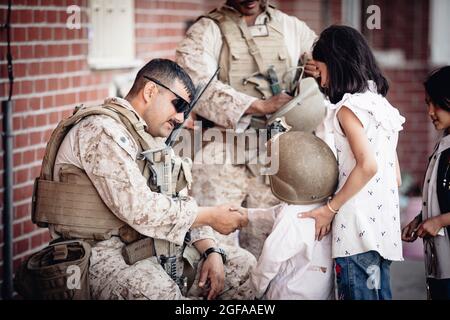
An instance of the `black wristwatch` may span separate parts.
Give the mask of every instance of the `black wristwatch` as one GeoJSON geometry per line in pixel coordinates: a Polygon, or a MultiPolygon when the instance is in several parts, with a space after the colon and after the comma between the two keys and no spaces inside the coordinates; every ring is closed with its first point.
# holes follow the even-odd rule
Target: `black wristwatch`
{"type": "Polygon", "coordinates": [[[226,255],[225,251],[221,248],[215,247],[211,247],[204,251],[203,255],[202,253],[202,258],[205,259],[210,255],[208,254],[215,253],[213,252],[218,253],[222,256],[222,260],[225,265],[226,259],[226,255]]]}

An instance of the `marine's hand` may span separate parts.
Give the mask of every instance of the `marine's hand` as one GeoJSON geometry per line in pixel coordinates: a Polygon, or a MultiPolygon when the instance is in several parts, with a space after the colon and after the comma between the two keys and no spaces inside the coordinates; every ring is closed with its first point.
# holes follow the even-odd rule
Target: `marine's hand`
{"type": "Polygon", "coordinates": [[[212,214],[210,226],[217,231],[222,234],[226,235],[231,233],[238,229],[240,229],[248,224],[248,219],[247,212],[242,208],[230,205],[220,205],[222,206],[212,207],[212,214]]]}
{"type": "Polygon", "coordinates": [[[246,113],[251,114],[258,115],[262,115],[271,114],[275,112],[291,100],[294,98],[283,91],[280,94],[273,96],[266,100],[258,100],[254,101],[248,109],[246,113]]]}
{"type": "Polygon", "coordinates": [[[205,294],[208,300],[215,299],[219,293],[223,291],[225,275],[224,268],[221,255],[217,253],[210,253],[206,259],[203,263],[199,279],[199,287],[204,288],[205,294]]]}

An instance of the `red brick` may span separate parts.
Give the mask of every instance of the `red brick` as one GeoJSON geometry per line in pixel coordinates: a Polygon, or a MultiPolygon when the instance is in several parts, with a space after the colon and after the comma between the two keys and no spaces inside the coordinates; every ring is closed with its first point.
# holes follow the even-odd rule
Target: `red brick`
{"type": "Polygon", "coordinates": [[[66,29],[64,28],[59,27],[54,29],[54,35],[53,40],[57,40],[58,41],[66,39],[66,29]]]}
{"type": "Polygon", "coordinates": [[[17,28],[12,28],[11,39],[15,42],[23,42],[27,41],[27,32],[26,28],[16,27],[17,28]]]}
{"type": "Polygon", "coordinates": [[[26,220],[28,221],[23,222],[23,234],[27,234],[32,232],[33,231],[37,229],[36,225],[30,220],[26,220]]]}
{"type": "Polygon", "coordinates": [[[14,189],[13,192],[13,198],[15,202],[18,201],[25,200],[31,198],[33,190],[33,186],[25,186],[23,187],[14,189]]]}
{"type": "Polygon", "coordinates": [[[19,117],[14,117],[13,120],[13,130],[18,130],[22,129],[22,119],[19,117]]]}
{"type": "Polygon", "coordinates": [[[13,162],[14,166],[18,166],[22,164],[22,153],[15,153],[13,156],[13,162]]]}
{"type": "MultiPolygon", "coordinates": [[[[22,223],[14,223],[13,226],[13,238],[16,238],[23,234],[22,227],[22,223]]],[[[1,258],[0,260],[1,262],[1,258]]]]}
{"type": "Polygon", "coordinates": [[[41,99],[38,97],[34,97],[29,100],[29,106],[30,110],[39,110],[41,107],[41,99]]]}
{"type": "Polygon", "coordinates": [[[14,141],[14,146],[15,148],[19,148],[24,147],[29,145],[30,137],[28,133],[24,133],[26,134],[22,134],[15,136],[14,141]]]}
{"type": "Polygon", "coordinates": [[[34,23],[42,23],[46,22],[46,10],[34,10],[34,23]]]}
{"type": "Polygon", "coordinates": [[[30,128],[28,129],[34,128],[34,127],[36,124],[36,117],[32,116],[26,116],[24,120],[24,125],[25,123],[24,127],[26,128],[30,128]]]}
{"type": "MultiPolygon", "coordinates": [[[[30,135],[30,145],[34,145],[39,144],[42,142],[42,134],[39,132],[35,132],[31,134],[30,135]]],[[[34,159],[34,156],[33,157],[34,159]]]]}
{"type": "Polygon", "coordinates": [[[26,81],[28,80],[20,82],[20,94],[27,95],[25,94],[29,94],[33,92],[33,81],[26,81]]]}
{"type": "MultiPolygon", "coordinates": [[[[51,96],[44,96],[42,101],[43,105],[42,107],[45,109],[46,108],[50,108],[54,106],[55,105],[54,101],[54,97],[53,95],[51,96]]],[[[49,86],[54,84],[55,83],[54,80],[49,80],[48,83],[49,86]]],[[[48,90],[50,91],[54,91],[49,88],[48,90]]]]}
{"type": "Polygon", "coordinates": [[[42,237],[43,244],[44,243],[48,243],[51,239],[50,234],[47,230],[46,232],[43,232],[42,237]]]}
{"type": "Polygon", "coordinates": [[[42,92],[46,92],[47,90],[46,81],[48,81],[44,79],[42,80],[36,80],[35,83],[35,92],[38,93],[42,92]]]}
{"type": "Polygon", "coordinates": [[[35,159],[38,160],[42,160],[44,156],[45,152],[45,148],[39,148],[41,149],[37,149],[35,153],[35,159]]]}
{"type": "Polygon", "coordinates": [[[25,204],[18,206],[14,207],[14,218],[15,220],[23,218],[29,216],[31,213],[31,205],[29,204],[25,204]]]}
{"type": "Polygon", "coordinates": [[[16,171],[14,174],[14,184],[18,184],[23,183],[29,180],[29,169],[23,169],[16,171]]]}
{"type": "Polygon", "coordinates": [[[34,27],[28,27],[30,28],[26,28],[27,32],[27,41],[36,41],[40,40],[40,29],[42,28],[34,27]]]}
{"type": "Polygon", "coordinates": [[[51,79],[48,79],[48,89],[49,91],[53,91],[58,90],[59,79],[54,79],[55,78],[51,79]]]}
{"type": "Polygon", "coordinates": [[[53,40],[53,28],[42,28],[40,34],[40,39],[43,41],[48,41],[53,40]]]}
{"type": "Polygon", "coordinates": [[[58,12],[54,10],[50,10],[48,11],[47,12],[47,23],[57,23],[58,21],[58,12]]]}
{"type": "Polygon", "coordinates": [[[26,76],[27,72],[28,64],[24,63],[15,63],[13,66],[14,76],[17,78],[21,78],[26,76]]]}
{"type": "MultiPolygon", "coordinates": [[[[28,150],[23,153],[23,163],[30,163],[35,161],[36,160],[34,156],[34,151],[32,150],[28,150]]],[[[36,135],[40,136],[40,133],[34,133],[33,136],[36,135]]]]}
{"type": "Polygon", "coordinates": [[[31,244],[32,248],[38,247],[39,246],[43,243],[42,239],[42,235],[40,233],[35,235],[31,238],[31,244]]]}
{"type": "Polygon", "coordinates": [[[21,59],[30,59],[34,57],[34,46],[32,45],[22,45],[19,47],[19,51],[18,58],[21,59]]]}
{"type": "Polygon", "coordinates": [[[30,240],[27,238],[26,238],[13,243],[13,249],[14,255],[17,255],[24,252],[29,250],[30,248],[30,240]]]}
{"type": "Polygon", "coordinates": [[[40,114],[36,116],[36,125],[37,127],[44,126],[48,124],[48,115],[46,114],[40,114]]]}

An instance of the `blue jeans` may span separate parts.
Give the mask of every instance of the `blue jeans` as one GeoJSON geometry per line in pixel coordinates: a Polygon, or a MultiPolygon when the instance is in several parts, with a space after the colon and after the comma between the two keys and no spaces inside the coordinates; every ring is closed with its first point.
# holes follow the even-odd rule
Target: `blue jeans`
{"type": "Polygon", "coordinates": [[[392,300],[390,284],[390,269],[391,261],[384,259],[376,250],[363,253],[347,257],[335,258],[336,275],[338,294],[338,299],[345,300],[392,300]]]}
{"type": "Polygon", "coordinates": [[[450,300],[450,279],[440,279],[428,278],[427,280],[429,288],[430,294],[432,300],[450,300]]]}

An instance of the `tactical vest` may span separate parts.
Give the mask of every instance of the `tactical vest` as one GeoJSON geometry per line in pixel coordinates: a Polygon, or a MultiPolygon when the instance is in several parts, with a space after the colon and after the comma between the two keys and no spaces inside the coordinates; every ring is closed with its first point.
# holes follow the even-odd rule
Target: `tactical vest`
{"type": "MultiPolygon", "coordinates": [[[[223,43],[220,54],[219,63],[221,70],[219,74],[219,80],[230,85],[235,89],[248,95],[261,99],[267,99],[273,95],[268,79],[274,73],[268,73],[269,67],[273,66],[275,73],[281,89],[288,89],[293,76],[289,77],[289,73],[290,63],[286,46],[284,42],[284,36],[280,25],[272,18],[263,25],[247,26],[245,21],[238,12],[226,7],[222,7],[214,10],[204,17],[212,19],[219,27],[222,35],[223,43]]],[[[274,8],[268,7],[267,12],[269,17],[273,16],[274,12],[274,8]]]]}
{"type": "MultiPolygon", "coordinates": [[[[161,149],[163,143],[158,141],[145,131],[146,125],[135,112],[115,103],[111,103],[100,106],[77,108],[72,116],[65,120],[61,121],[50,137],[43,160],[40,177],[36,179],[33,198],[32,221],[41,227],[51,226],[55,232],[65,239],[105,240],[113,236],[120,236],[125,243],[131,243],[141,237],[136,231],[115,216],[104,203],[84,171],[72,165],[63,165],[59,173],[59,181],[53,176],[53,172],[57,153],[64,138],[73,126],[88,116],[97,115],[105,115],[111,117],[124,125],[137,143],[139,156],[143,151],[161,149]]],[[[190,168],[179,157],[175,157],[172,172],[175,177],[171,186],[167,186],[169,190],[178,190],[191,183],[190,168]]],[[[149,182],[149,186],[153,191],[157,191],[151,181],[155,181],[147,162],[143,157],[138,157],[137,163],[143,175],[149,182]]]]}
{"type": "Polygon", "coordinates": [[[54,169],[57,153],[67,133],[84,118],[94,115],[106,115],[123,124],[134,139],[138,147],[137,164],[152,191],[159,192],[169,196],[178,196],[180,191],[191,184],[191,162],[175,156],[172,149],[167,147],[162,141],[158,141],[145,131],[146,125],[134,111],[128,109],[121,105],[114,98],[108,103],[93,107],[77,107],[72,116],[60,122],[53,132],[47,145],[42,165],[40,177],[36,179],[33,194],[32,221],[41,227],[49,227],[64,240],[77,239],[96,241],[106,240],[114,236],[119,236],[127,245],[123,247],[122,254],[128,265],[151,256],[157,256],[160,263],[171,278],[176,281],[183,293],[192,285],[195,274],[192,261],[185,258],[195,250],[189,247],[179,246],[166,240],[149,238],[140,234],[115,216],[104,203],[85,171],[72,165],[62,165],[60,170],[58,180],[54,175],[54,169]],[[168,175],[168,180],[161,179],[164,174],[168,175]],[[154,169],[155,162],[161,164],[154,169]]]}
{"type": "MultiPolygon", "coordinates": [[[[57,233],[65,239],[75,239],[104,240],[108,239],[112,236],[118,236],[122,234],[133,233],[127,225],[113,214],[103,202],[95,188],[84,171],[74,166],[68,165],[63,165],[60,172],[59,181],[52,175],[58,150],[64,138],[73,126],[86,117],[94,115],[106,115],[125,125],[139,146],[140,151],[154,148],[158,145],[151,136],[145,132],[145,126],[134,112],[116,104],[110,104],[102,106],[77,108],[72,116],[65,120],[61,121],[52,134],[46,149],[42,165],[40,177],[36,178],[33,199],[32,221],[42,228],[51,225],[57,233]]],[[[144,160],[138,160],[138,166],[146,179],[150,178],[150,172],[144,160]]]]}

